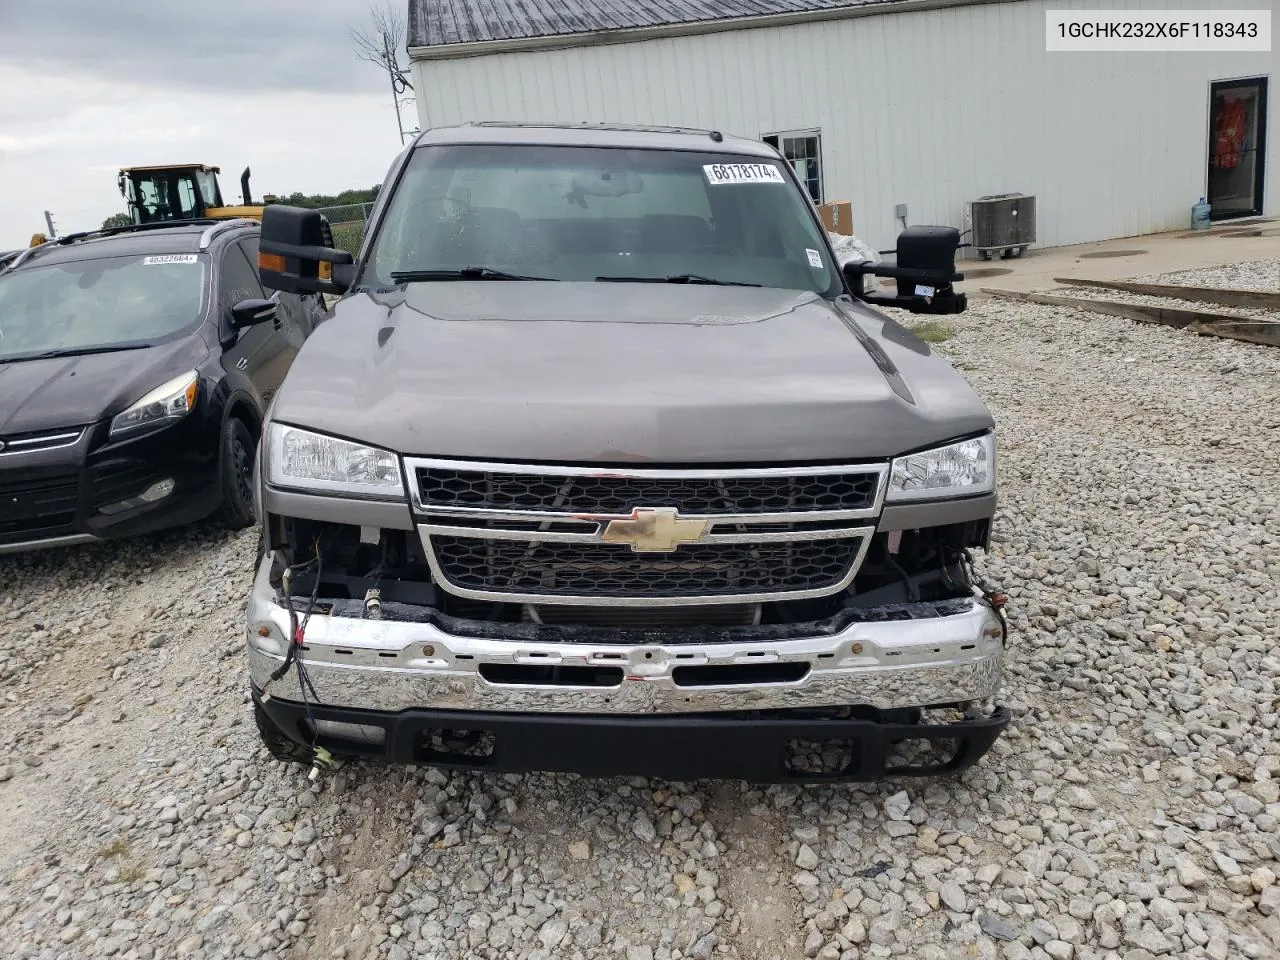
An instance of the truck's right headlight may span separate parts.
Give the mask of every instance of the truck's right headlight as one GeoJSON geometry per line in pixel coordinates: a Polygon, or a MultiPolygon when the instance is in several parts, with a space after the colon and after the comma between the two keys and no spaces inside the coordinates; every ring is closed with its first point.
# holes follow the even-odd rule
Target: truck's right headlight
{"type": "Polygon", "coordinates": [[[995,486],[995,435],[990,434],[897,458],[893,461],[886,498],[888,502],[938,499],[950,497],[979,495],[992,492],[995,486]]]}
{"type": "Polygon", "coordinates": [[[273,486],[318,493],[338,493],[370,498],[399,499],[405,496],[398,457],[389,451],[273,422],[268,429],[267,480],[273,486]]]}

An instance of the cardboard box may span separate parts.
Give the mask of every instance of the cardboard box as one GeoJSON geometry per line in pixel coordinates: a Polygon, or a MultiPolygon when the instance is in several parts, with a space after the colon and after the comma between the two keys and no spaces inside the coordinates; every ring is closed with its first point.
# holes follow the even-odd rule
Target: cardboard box
{"type": "Polygon", "coordinates": [[[845,236],[853,236],[853,231],[851,203],[847,201],[837,201],[819,205],[818,211],[822,221],[829,232],[845,236]]]}

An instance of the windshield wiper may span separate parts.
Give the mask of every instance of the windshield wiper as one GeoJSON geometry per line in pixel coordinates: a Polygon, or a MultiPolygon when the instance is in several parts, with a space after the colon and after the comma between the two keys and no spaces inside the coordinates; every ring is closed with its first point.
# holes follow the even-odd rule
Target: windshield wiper
{"type": "Polygon", "coordinates": [[[691,284],[722,285],[757,287],[762,285],[754,283],[721,280],[691,273],[686,273],[660,277],[614,276],[599,276],[595,278],[597,282],[620,282],[691,284]]]}
{"type": "Polygon", "coordinates": [[[106,353],[148,348],[154,345],[147,343],[130,343],[126,344],[107,345],[75,348],[54,349],[40,352],[7,356],[0,355],[0,362],[48,359],[106,353]]]}
{"type": "Polygon", "coordinates": [[[395,271],[391,272],[391,279],[398,283],[440,280],[498,280],[521,281],[554,281],[558,278],[518,275],[482,266],[470,266],[457,269],[440,269],[395,271]]]}

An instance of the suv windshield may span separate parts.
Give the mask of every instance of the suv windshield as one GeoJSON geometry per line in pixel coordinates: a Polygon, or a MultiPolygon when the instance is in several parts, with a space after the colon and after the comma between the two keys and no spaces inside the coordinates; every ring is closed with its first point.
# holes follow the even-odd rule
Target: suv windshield
{"type": "Polygon", "coordinates": [[[0,362],[34,355],[72,353],[155,343],[186,330],[200,319],[204,303],[207,268],[204,256],[193,254],[115,257],[33,266],[0,276],[0,362]]]}
{"type": "MultiPolygon", "coordinates": [[[[805,199],[779,162],[753,156],[669,150],[512,145],[461,145],[420,147],[408,163],[371,248],[362,283],[385,287],[404,279],[447,279],[470,267],[521,277],[568,281],[633,280],[742,284],[809,291],[832,297],[840,292],[839,275],[805,199]]],[[[503,279],[495,275],[479,277],[473,269],[463,279],[503,279]]]]}

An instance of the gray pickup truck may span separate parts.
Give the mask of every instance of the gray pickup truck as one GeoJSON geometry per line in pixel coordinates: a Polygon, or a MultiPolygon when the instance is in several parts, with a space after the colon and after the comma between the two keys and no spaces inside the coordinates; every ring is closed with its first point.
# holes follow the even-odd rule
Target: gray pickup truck
{"type": "Polygon", "coordinates": [[[933,314],[961,312],[954,228],[910,227],[898,239],[895,262],[837,264],[815,208],[787,162],[769,145],[712,131],[601,125],[477,124],[423,132],[391,165],[358,257],[336,249],[319,213],[276,204],[264,210],[259,267],[267,288],[339,295],[334,311],[302,348],[267,414],[255,479],[262,552],[247,610],[248,666],[257,725],[272,755],[321,768],[336,755],[489,770],[783,781],[855,780],[957,772],[982,757],[1010,721],[998,698],[1007,633],[1002,596],[974,575],[970,551],[987,546],[996,503],[994,421],[977,395],[941,356],[875,305],[933,314]],[[868,275],[892,280],[896,294],[866,293],[868,275]]]}

